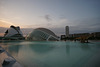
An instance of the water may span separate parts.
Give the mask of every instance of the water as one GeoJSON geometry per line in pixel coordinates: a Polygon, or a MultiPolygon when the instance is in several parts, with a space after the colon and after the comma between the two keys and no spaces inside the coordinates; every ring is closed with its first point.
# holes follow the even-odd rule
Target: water
{"type": "Polygon", "coordinates": [[[16,41],[18,42],[14,41],[13,42],[9,41],[5,41],[7,42],[2,42],[2,47],[4,47],[14,58],[24,66],[27,67],[100,67],[100,42],[96,42],[86,43],[75,42],[67,41],[68,42],[62,41],[63,42],[59,41],[41,41],[37,42],[21,41],[16,41]]]}

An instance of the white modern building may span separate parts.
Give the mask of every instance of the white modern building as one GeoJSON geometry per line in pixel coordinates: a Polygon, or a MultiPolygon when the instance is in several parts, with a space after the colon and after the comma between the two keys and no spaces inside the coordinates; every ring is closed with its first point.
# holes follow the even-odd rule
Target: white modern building
{"type": "Polygon", "coordinates": [[[66,37],[69,37],[69,26],[67,26],[66,25],[65,30],[66,37]]]}
{"type": "Polygon", "coordinates": [[[19,25],[18,27],[12,26],[10,26],[10,28],[6,30],[5,34],[4,35],[4,39],[8,39],[6,38],[10,39],[12,38],[15,39],[22,38],[23,36],[22,32],[21,31],[19,25]]]}
{"type": "Polygon", "coordinates": [[[59,39],[51,30],[44,28],[38,28],[36,29],[35,29],[29,34],[28,35],[26,38],[27,40],[40,41],[58,41],[59,39]]]}

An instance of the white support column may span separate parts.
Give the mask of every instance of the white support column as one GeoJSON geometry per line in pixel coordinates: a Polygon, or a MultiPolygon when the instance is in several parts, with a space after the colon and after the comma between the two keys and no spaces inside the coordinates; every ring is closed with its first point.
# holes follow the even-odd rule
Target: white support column
{"type": "Polygon", "coordinates": [[[51,36],[51,35],[45,40],[48,41],[51,36]]]}

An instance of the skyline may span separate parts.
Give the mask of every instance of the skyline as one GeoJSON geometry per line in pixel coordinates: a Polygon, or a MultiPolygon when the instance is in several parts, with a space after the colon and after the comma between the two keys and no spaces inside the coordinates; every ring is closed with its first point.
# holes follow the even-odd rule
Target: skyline
{"type": "Polygon", "coordinates": [[[65,35],[65,26],[69,26],[70,30],[70,33],[79,32],[94,32],[99,31],[100,27],[100,8],[99,10],[100,3],[99,5],[100,1],[98,0],[0,0],[0,27],[10,27],[10,25],[20,26],[22,28],[35,28],[42,27],[47,28],[52,30],[56,33],[58,34],[62,34],[64,33],[65,35]]]}

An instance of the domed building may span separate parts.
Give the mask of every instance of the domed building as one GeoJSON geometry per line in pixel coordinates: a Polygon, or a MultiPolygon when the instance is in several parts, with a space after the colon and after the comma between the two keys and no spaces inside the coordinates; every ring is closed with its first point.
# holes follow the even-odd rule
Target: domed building
{"type": "Polygon", "coordinates": [[[26,39],[28,40],[39,41],[56,41],[60,39],[50,30],[45,28],[38,28],[36,29],[35,29],[28,35],[26,39]]]}

